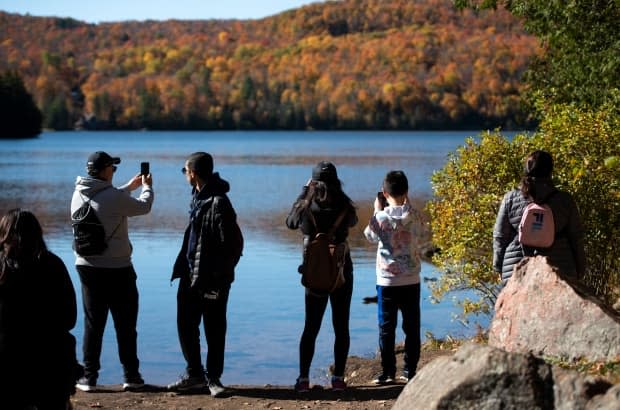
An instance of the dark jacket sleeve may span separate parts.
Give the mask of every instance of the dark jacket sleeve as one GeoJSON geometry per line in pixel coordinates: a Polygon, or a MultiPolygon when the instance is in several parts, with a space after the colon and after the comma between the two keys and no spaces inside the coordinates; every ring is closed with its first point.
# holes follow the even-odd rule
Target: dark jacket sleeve
{"type": "Polygon", "coordinates": [[[357,213],[355,208],[351,206],[349,208],[347,216],[345,220],[347,221],[347,227],[349,228],[355,226],[358,222],[358,218],[357,213]]]}
{"type": "Polygon", "coordinates": [[[70,333],[76,324],[77,314],[76,295],[70,276],[65,265],[60,258],[50,252],[40,267],[39,309],[36,316],[39,325],[34,326],[29,322],[33,328],[33,346],[28,342],[29,347],[28,351],[35,365],[43,363],[50,369],[54,370],[54,377],[49,380],[33,394],[44,397],[52,393],[57,394],[61,391],[66,394],[72,394],[75,390],[75,386],[77,362],[75,337],[70,333]]]}
{"type": "Polygon", "coordinates": [[[500,205],[493,231],[493,270],[501,274],[502,271],[504,256],[507,247],[514,237],[514,232],[509,219],[507,202],[509,198],[509,194],[505,194],[500,205]]]}
{"type": "Polygon", "coordinates": [[[187,258],[187,250],[190,231],[190,227],[189,224],[185,231],[183,240],[181,248],[174,263],[172,275],[170,280],[172,281],[175,279],[181,278],[183,276],[189,276],[190,271],[189,264],[187,258]]]}
{"type": "Polygon", "coordinates": [[[63,262],[61,265],[62,269],[61,280],[62,294],[65,301],[64,311],[63,313],[65,317],[64,322],[64,328],[67,332],[72,330],[75,326],[77,318],[77,307],[75,291],[68,272],[63,262]]]}
{"type": "Polygon", "coordinates": [[[227,196],[217,196],[213,203],[210,201],[205,204],[205,210],[201,217],[201,226],[194,257],[193,269],[191,273],[191,287],[201,291],[218,290],[231,284],[234,280],[234,261],[231,236],[236,228],[236,214],[227,196]]]}
{"type": "Polygon", "coordinates": [[[216,290],[230,283],[234,280],[234,261],[235,257],[234,250],[231,245],[235,240],[233,237],[236,231],[237,217],[232,205],[227,197],[217,197],[214,203],[213,209],[212,220],[211,249],[209,249],[213,263],[212,273],[216,290]]]}
{"type": "Polygon", "coordinates": [[[306,198],[307,194],[308,188],[307,186],[303,186],[301,193],[299,194],[290,211],[286,219],[286,224],[289,229],[298,229],[302,223],[302,219],[304,211],[308,205],[306,198]]]}
{"type": "Polygon", "coordinates": [[[522,247],[518,240],[518,226],[524,209],[527,203],[527,199],[522,196],[520,189],[515,189],[505,194],[499,209],[493,233],[493,269],[497,272],[501,272],[502,280],[506,280],[512,275],[513,267],[524,257],[522,247]]]}
{"type": "Polygon", "coordinates": [[[54,329],[63,332],[69,332],[74,328],[77,318],[77,308],[75,291],[69,274],[66,267],[60,258],[50,252],[47,267],[49,271],[45,273],[47,286],[44,287],[43,292],[49,295],[53,295],[54,300],[50,300],[50,304],[46,314],[50,321],[54,323],[54,329]]]}

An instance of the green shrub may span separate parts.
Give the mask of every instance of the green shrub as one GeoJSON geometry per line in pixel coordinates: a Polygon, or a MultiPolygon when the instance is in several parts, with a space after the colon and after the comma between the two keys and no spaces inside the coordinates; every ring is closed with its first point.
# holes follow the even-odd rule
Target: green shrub
{"type": "Polygon", "coordinates": [[[517,186],[522,174],[524,158],[534,149],[544,149],[552,153],[555,161],[554,180],[558,187],[573,194],[581,212],[586,234],[585,242],[588,261],[588,270],[585,281],[609,302],[618,295],[620,260],[620,248],[613,243],[620,233],[620,191],[617,170],[605,166],[605,160],[616,153],[620,144],[620,130],[617,112],[611,109],[594,112],[585,112],[569,106],[554,106],[543,111],[545,115],[539,131],[534,135],[522,134],[509,139],[496,132],[485,132],[477,139],[470,138],[455,152],[450,155],[444,167],[432,176],[434,198],[428,205],[434,242],[443,251],[434,257],[434,262],[441,273],[439,280],[433,285],[433,296],[439,301],[450,292],[458,290],[473,290],[478,299],[467,298],[461,301],[464,317],[473,314],[488,314],[492,312],[498,291],[499,275],[492,270],[492,232],[500,202],[505,192],[517,186]]]}
{"type": "Polygon", "coordinates": [[[620,182],[617,172],[605,165],[607,157],[620,154],[620,116],[617,108],[609,108],[596,112],[582,111],[563,106],[554,106],[544,112],[546,117],[536,138],[538,144],[553,153],[556,163],[554,174],[558,187],[573,194],[581,213],[585,231],[585,246],[588,264],[588,269],[585,282],[610,304],[619,296],[620,276],[620,248],[616,244],[620,234],[620,182]]]}

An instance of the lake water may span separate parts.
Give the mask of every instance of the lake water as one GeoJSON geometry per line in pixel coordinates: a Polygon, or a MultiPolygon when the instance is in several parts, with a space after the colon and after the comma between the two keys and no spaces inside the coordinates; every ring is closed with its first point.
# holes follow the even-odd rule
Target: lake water
{"type": "MultiPolygon", "coordinates": [[[[191,189],[180,171],[188,154],[195,151],[208,151],[214,156],[216,170],[231,184],[230,197],[237,211],[246,242],[244,255],[238,266],[229,301],[228,327],[225,368],[222,380],[225,384],[292,384],[298,373],[298,341],[303,328],[303,292],[297,272],[301,249],[301,233],[285,228],[284,219],[301,188],[310,176],[313,165],[322,160],[330,160],[336,165],[345,190],[357,204],[361,215],[369,215],[374,197],[386,172],[391,169],[403,169],[410,181],[410,196],[423,199],[431,196],[430,175],[444,164],[446,156],[477,132],[145,132],[46,132],[34,140],[0,140],[0,213],[17,206],[33,211],[43,224],[48,247],[63,259],[71,274],[78,299],[78,323],[73,333],[78,339],[78,356],[81,360],[82,319],[80,287],[72,255],[69,207],[76,176],[83,175],[87,155],[101,149],[123,159],[114,178],[115,186],[124,183],[137,173],[141,161],[150,161],[156,195],[152,213],[129,220],[140,298],[138,337],[141,371],[148,383],[165,384],[174,380],[185,369],[176,334],[176,282],[170,284],[171,267],[180,246],[186,222],[191,189]]],[[[355,278],[350,327],[351,335],[350,355],[371,356],[377,351],[376,305],[362,305],[362,297],[375,295],[374,248],[363,239],[361,232],[368,216],[363,216],[350,236],[355,278]]],[[[428,287],[422,286],[422,336],[429,330],[437,337],[467,335],[474,332],[451,319],[456,310],[449,300],[439,304],[430,304],[428,287]]],[[[318,339],[311,375],[316,382],[324,382],[332,356],[333,337],[328,307],[318,339]]],[[[110,317],[106,330],[99,383],[110,384],[122,382],[122,374],[117,354],[114,330],[110,317]]],[[[422,276],[428,278],[436,276],[431,265],[424,264],[422,276]]]]}

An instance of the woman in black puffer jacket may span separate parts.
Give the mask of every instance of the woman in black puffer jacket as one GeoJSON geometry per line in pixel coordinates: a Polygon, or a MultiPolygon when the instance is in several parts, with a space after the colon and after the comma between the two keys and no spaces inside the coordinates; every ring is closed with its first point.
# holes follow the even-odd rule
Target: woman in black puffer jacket
{"type": "Polygon", "coordinates": [[[547,257],[549,264],[557,268],[563,274],[578,279],[582,279],[585,272],[585,258],[583,232],[581,220],[575,201],[569,193],[557,190],[553,184],[551,177],[553,166],[553,159],[548,152],[538,150],[530,154],[525,160],[525,172],[519,188],[512,190],[505,194],[500,206],[493,233],[493,267],[501,276],[503,285],[512,275],[514,267],[524,256],[542,255],[547,257]],[[523,248],[518,238],[518,227],[525,208],[531,201],[540,204],[547,203],[553,212],[555,228],[555,238],[552,246],[544,249],[523,248]]]}

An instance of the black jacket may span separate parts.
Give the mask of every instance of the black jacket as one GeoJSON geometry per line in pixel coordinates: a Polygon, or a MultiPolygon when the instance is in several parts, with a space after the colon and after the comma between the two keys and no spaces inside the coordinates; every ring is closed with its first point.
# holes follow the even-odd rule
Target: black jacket
{"type": "Polygon", "coordinates": [[[3,405],[14,400],[28,399],[32,403],[39,399],[44,400],[54,397],[67,397],[74,392],[76,377],[76,346],[74,336],[70,333],[76,322],[77,313],[75,292],[68,271],[60,258],[48,251],[41,258],[22,268],[9,273],[5,282],[0,285],[0,381],[1,387],[0,408],[17,408],[3,405]],[[23,381],[38,371],[42,371],[50,376],[35,389],[23,381]]]}
{"type": "Polygon", "coordinates": [[[202,291],[217,290],[229,285],[234,281],[234,269],[236,261],[233,248],[225,245],[230,243],[230,236],[234,234],[236,222],[236,214],[232,205],[226,194],[229,190],[228,182],[220,178],[218,173],[214,173],[201,192],[194,190],[193,197],[190,207],[190,221],[185,231],[183,243],[174,265],[171,280],[185,276],[191,281],[191,287],[202,291]]]}
{"type": "MultiPolygon", "coordinates": [[[[347,211],[339,226],[335,231],[334,236],[334,243],[340,243],[346,241],[348,236],[349,228],[356,225],[358,221],[355,207],[344,196],[321,203],[314,201],[309,205],[309,209],[314,217],[318,230],[305,211],[306,207],[305,202],[308,190],[308,186],[304,186],[286,219],[286,224],[289,229],[300,229],[303,234],[303,247],[304,251],[310,240],[319,232],[326,233],[331,229],[341,212],[347,211]]],[[[345,267],[345,275],[352,273],[352,262],[349,254],[347,253],[345,267]]]]}

